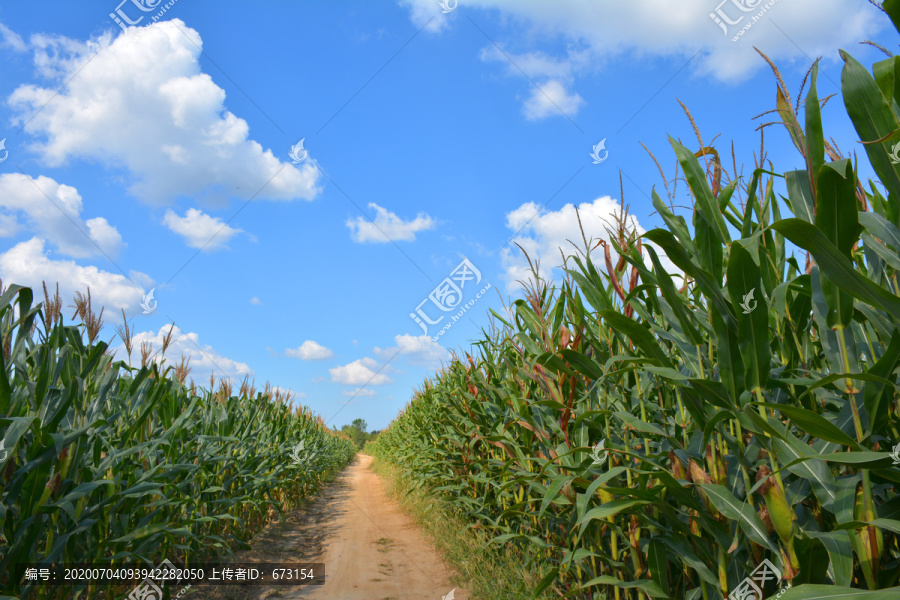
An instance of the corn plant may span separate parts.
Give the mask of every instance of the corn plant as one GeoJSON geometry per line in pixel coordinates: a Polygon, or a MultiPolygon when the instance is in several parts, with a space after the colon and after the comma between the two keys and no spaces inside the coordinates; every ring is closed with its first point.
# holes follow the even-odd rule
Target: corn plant
{"type": "Polygon", "coordinates": [[[244,384],[241,395],[232,395],[227,385],[200,393],[183,383],[189,369],[184,360],[177,366],[162,367],[162,361],[145,361],[139,369],[109,356],[107,343],[95,342],[101,319],[94,316],[87,296],[76,297],[76,311],[82,318],[82,326],[63,324],[58,297],[34,307],[31,288],[12,285],[0,295],[0,339],[7,342],[0,373],[0,596],[31,598],[109,598],[114,590],[25,584],[13,574],[15,565],[44,563],[157,564],[165,558],[187,562],[231,556],[235,548],[248,548],[247,540],[275,514],[291,508],[318,488],[326,476],[347,464],[355,454],[351,441],[330,431],[307,408],[291,409],[279,394],[254,393],[244,384]],[[292,451],[302,442],[302,461],[293,460],[292,451]]]}
{"type": "MultiPolygon", "coordinates": [[[[637,236],[622,215],[608,242],[584,240],[584,250],[566,257],[566,279],[552,288],[535,275],[507,315],[492,312],[496,324],[471,350],[428,380],[375,444],[375,454],[444,498],[476,527],[494,530],[496,544],[517,544],[536,552],[539,559],[525,567],[544,576],[533,589],[508,590],[509,597],[710,599],[728,597],[763,560],[769,560],[792,586],[780,598],[898,598],[900,571],[900,378],[900,165],[893,147],[900,139],[900,57],[875,63],[872,74],[843,51],[842,100],[880,180],[863,187],[854,164],[823,136],[817,62],[810,68],[802,118],[777,70],[776,115],[803,159],[803,167],[780,174],[760,156],[748,183],[725,171],[714,148],[704,144],[698,130],[698,151],[669,138],[693,201],[690,224],[653,190],[653,204],[666,226],[637,236]],[[661,250],[683,274],[682,281],[662,267],[661,250]]],[[[884,8],[900,24],[900,2],[887,1],[884,8]]]]}

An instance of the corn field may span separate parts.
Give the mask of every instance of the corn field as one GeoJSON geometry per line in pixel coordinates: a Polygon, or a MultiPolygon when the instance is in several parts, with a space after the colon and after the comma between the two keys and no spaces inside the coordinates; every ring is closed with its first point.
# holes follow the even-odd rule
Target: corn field
{"type": "MultiPolygon", "coordinates": [[[[541,280],[537,264],[521,298],[504,315],[493,311],[492,327],[466,352],[428,380],[375,444],[375,456],[396,466],[417,485],[432,490],[476,527],[491,531],[497,546],[525,549],[535,559],[524,568],[539,574],[534,584],[507,591],[509,598],[721,599],[737,592],[745,578],[767,559],[782,573],[783,598],[900,598],[900,451],[890,449],[900,442],[900,281],[900,165],[890,155],[900,138],[900,57],[876,63],[871,73],[844,52],[841,96],[879,182],[860,183],[855,163],[824,136],[817,89],[818,63],[812,65],[795,104],[776,67],[767,57],[777,80],[775,123],[784,127],[803,160],[803,168],[780,173],[759,154],[749,182],[723,168],[717,149],[705,144],[695,125],[699,151],[668,138],[693,201],[688,222],[653,190],[653,205],[666,225],[641,235],[629,229],[624,209],[607,242],[572,235],[583,247],[566,258],[565,278],[554,287],[541,280]],[[660,250],[684,273],[683,283],[663,268],[660,250]]],[[[900,3],[887,0],[884,8],[900,23],[900,3]]],[[[769,582],[764,597],[775,597],[774,582],[769,582]]]]}
{"type": "Polygon", "coordinates": [[[231,556],[234,549],[248,547],[247,540],[275,514],[291,508],[318,488],[325,478],[348,463],[355,454],[351,441],[332,432],[306,408],[292,410],[282,393],[256,392],[244,383],[236,396],[224,380],[218,389],[200,392],[183,384],[188,368],[147,360],[150,348],[142,348],[142,367],[131,367],[124,361],[114,361],[105,342],[94,343],[102,320],[90,310],[89,295],[75,297],[82,325],[63,325],[58,295],[34,307],[32,289],[12,284],[0,297],[0,339],[3,343],[0,385],[0,598],[107,598],[124,596],[129,590],[108,589],[23,585],[12,576],[14,565],[28,563],[158,564],[164,559],[188,562],[231,556]],[[302,442],[302,455],[293,450],[302,442]]]}

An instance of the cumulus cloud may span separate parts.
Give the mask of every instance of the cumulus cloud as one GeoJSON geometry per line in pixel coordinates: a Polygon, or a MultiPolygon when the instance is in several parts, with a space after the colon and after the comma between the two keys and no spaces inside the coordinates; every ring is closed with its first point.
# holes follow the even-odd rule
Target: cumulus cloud
{"type": "Polygon", "coordinates": [[[74,187],[58,183],[45,175],[34,179],[19,173],[0,174],[0,235],[14,235],[23,228],[17,219],[20,214],[24,217],[28,230],[50,241],[56,246],[59,252],[74,258],[84,258],[103,254],[115,258],[124,246],[119,232],[102,217],[97,217],[84,221],[81,215],[83,208],[82,198],[74,187]]]}
{"type": "Polygon", "coordinates": [[[319,173],[312,160],[296,166],[282,161],[249,137],[248,123],[225,109],[225,92],[202,70],[199,61],[202,48],[201,36],[178,19],[130,29],[114,38],[109,34],[84,42],[58,36],[31,36],[38,73],[55,80],[49,86],[21,85],[9,96],[9,104],[18,111],[28,133],[47,138],[31,146],[50,167],[60,165],[75,157],[127,168],[134,180],[129,192],[150,203],[163,206],[179,196],[226,195],[240,199],[311,200],[318,194],[319,173]],[[68,80],[61,92],[58,83],[68,80]]]}
{"type": "Polygon", "coordinates": [[[419,213],[415,219],[406,222],[394,213],[374,203],[369,203],[369,208],[375,211],[377,215],[373,222],[361,216],[347,221],[346,225],[351,229],[351,237],[356,242],[367,242],[384,243],[392,241],[414,241],[416,232],[433,229],[436,224],[433,218],[424,213],[419,213]]]}
{"type": "MultiPolygon", "coordinates": [[[[415,25],[433,33],[438,33],[448,28],[451,20],[456,17],[456,11],[444,14],[439,2],[425,2],[418,0],[401,0],[400,4],[408,7],[410,11],[412,20],[415,25]]],[[[455,4],[458,6],[457,0],[448,0],[450,6],[455,4]]]]}
{"type": "Polygon", "coordinates": [[[36,237],[20,243],[0,255],[0,276],[5,284],[13,283],[30,287],[38,297],[42,295],[42,281],[46,281],[49,291],[53,295],[57,281],[64,305],[68,305],[76,292],[85,293],[90,288],[94,308],[98,314],[101,307],[105,307],[104,320],[117,320],[122,308],[128,313],[136,310],[141,302],[145,291],[142,285],[149,285],[150,279],[146,274],[134,272],[129,273],[130,279],[120,274],[103,271],[93,266],[82,266],[71,260],[53,260],[49,258],[45,249],[45,241],[36,237]]]}
{"type": "Polygon", "coordinates": [[[481,50],[481,59],[505,65],[508,76],[521,78],[524,72],[529,80],[529,94],[523,104],[523,113],[527,120],[538,120],[553,116],[574,117],[585,103],[584,99],[578,94],[567,90],[573,83],[575,74],[591,64],[588,52],[569,50],[565,58],[555,57],[541,51],[533,51],[517,54],[500,48],[496,45],[490,45],[481,50]]]}
{"type": "MultiPolygon", "coordinates": [[[[172,331],[171,343],[167,349],[165,357],[167,366],[180,362],[182,355],[190,359],[191,374],[196,381],[208,381],[208,373],[214,373],[217,380],[226,376],[237,380],[247,376],[252,376],[254,373],[247,364],[233,360],[218,353],[209,345],[200,345],[198,333],[183,331],[176,325],[172,331]]],[[[132,363],[140,361],[140,348],[142,343],[152,343],[154,355],[152,359],[155,363],[162,360],[161,351],[163,340],[168,334],[173,325],[163,325],[157,332],[142,332],[134,334],[133,343],[132,363]]],[[[116,360],[127,360],[127,354],[123,344],[113,348],[116,352],[116,360]]]]}
{"type": "Polygon", "coordinates": [[[17,52],[24,52],[27,50],[27,46],[21,36],[2,23],[0,23],[0,47],[9,48],[17,52]]]}
{"type": "Polygon", "coordinates": [[[328,359],[333,357],[333,351],[311,340],[306,340],[302,345],[294,349],[286,349],[285,353],[288,356],[299,358],[307,361],[328,359]]]}
{"type": "MultiPolygon", "coordinates": [[[[477,21],[483,21],[484,15],[497,14],[501,22],[518,24],[525,31],[516,37],[533,43],[560,38],[571,47],[586,48],[593,57],[592,64],[601,64],[627,53],[688,60],[699,52],[693,63],[693,71],[725,81],[743,80],[758,68],[766,67],[752,47],[759,47],[775,60],[799,59],[806,64],[810,55],[834,56],[833,48],[853,45],[860,40],[872,38],[874,32],[885,26],[886,20],[871,6],[863,2],[849,6],[845,0],[780,0],[768,9],[737,42],[731,41],[737,32],[766,6],[766,0],[740,0],[744,7],[754,7],[746,12],[739,9],[736,2],[720,3],[716,0],[684,0],[674,5],[661,6],[658,2],[585,2],[581,0],[559,0],[555,2],[524,2],[520,0],[466,0],[464,9],[477,21]],[[718,7],[730,21],[741,20],[724,32],[710,16],[718,7]]],[[[452,19],[440,18],[438,3],[431,0],[403,0],[415,25],[422,26],[431,20],[426,30],[439,31],[452,23],[452,19]]],[[[532,72],[523,67],[524,72],[533,77],[540,74],[539,70],[532,72]]]]}
{"type": "Polygon", "coordinates": [[[192,208],[187,211],[184,217],[179,217],[172,209],[167,210],[162,222],[172,231],[183,237],[188,246],[201,249],[205,252],[209,252],[226,247],[227,242],[235,235],[242,232],[242,230],[230,227],[218,218],[210,216],[197,209],[192,208]]]}
{"type": "MultiPolygon", "coordinates": [[[[567,204],[557,211],[545,211],[534,203],[525,203],[506,215],[506,226],[514,232],[514,237],[500,253],[509,292],[518,289],[521,281],[527,281],[532,277],[527,260],[513,243],[517,243],[526,251],[533,261],[537,260],[545,269],[541,274],[549,276],[545,268],[561,267],[560,247],[567,256],[576,252],[569,239],[583,250],[577,215],[574,204],[567,204]]],[[[595,243],[601,239],[609,240],[606,228],[611,226],[621,211],[620,205],[607,195],[590,202],[581,203],[578,208],[586,237],[595,243]]],[[[681,272],[665,255],[660,249],[656,249],[663,267],[670,273],[680,277],[681,272]]],[[[627,221],[628,225],[642,235],[645,231],[633,215],[629,215],[627,221]]],[[[592,256],[595,262],[604,263],[602,247],[593,251],[592,256]]],[[[611,247],[613,258],[617,261],[617,255],[611,247]]],[[[645,252],[646,259],[649,265],[649,254],[645,252]]]]}
{"type": "Polygon", "coordinates": [[[377,361],[368,357],[366,357],[345,365],[329,369],[332,381],[338,383],[350,385],[382,385],[394,382],[384,372],[387,367],[381,368],[377,361]]]}
{"type": "Polygon", "coordinates": [[[375,347],[374,352],[380,360],[389,360],[399,352],[411,362],[417,364],[433,364],[450,358],[449,352],[442,346],[427,335],[416,336],[407,334],[401,334],[394,337],[397,347],[382,348],[375,347]]]}
{"type": "Polygon", "coordinates": [[[523,111],[528,120],[538,120],[553,115],[560,114],[573,117],[584,103],[583,98],[576,93],[570,94],[562,82],[555,80],[551,80],[538,88],[532,88],[530,97],[524,102],[523,111]]]}

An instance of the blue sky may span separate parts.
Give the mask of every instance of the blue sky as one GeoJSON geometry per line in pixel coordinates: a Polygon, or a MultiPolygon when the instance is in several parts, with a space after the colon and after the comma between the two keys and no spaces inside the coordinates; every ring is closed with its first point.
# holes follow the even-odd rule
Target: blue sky
{"type": "MultiPolygon", "coordinates": [[[[219,2],[142,0],[78,2],[7,3],[0,7],[0,135],[9,154],[0,164],[0,276],[5,284],[59,284],[65,303],[89,285],[95,305],[105,306],[103,337],[126,357],[114,330],[123,309],[142,340],[158,346],[173,321],[176,326],[170,361],[189,354],[195,382],[248,376],[290,390],[334,427],[364,417],[372,428],[384,428],[450,350],[465,348],[488,323],[488,309],[503,311],[500,297],[516,299],[526,264],[514,240],[558,278],[559,246],[579,237],[573,206],[579,206],[587,231],[596,238],[620,201],[619,172],[636,226],[645,231],[661,224],[648,201],[653,187],[666,196],[660,173],[640,142],[656,155],[671,180],[675,162],[667,134],[697,150],[697,139],[677,99],[688,105],[704,138],[728,156],[733,141],[737,162],[749,176],[760,143],[755,116],[774,106],[775,78],[753,48],[754,44],[776,61],[794,96],[812,59],[822,55],[819,97],[839,92],[841,47],[867,65],[884,55],[859,41],[873,40],[893,50],[898,40],[887,19],[864,0],[691,0],[676,3],[479,0],[452,2],[409,0],[402,2],[219,2]],[[471,266],[458,298],[439,294],[447,313],[428,298],[466,258],[471,266]],[[438,323],[423,330],[410,315],[418,308],[438,323]],[[124,32],[109,15],[117,11],[138,25],[124,32]],[[155,310],[145,315],[140,303],[152,288],[155,310]],[[465,315],[434,340],[443,326],[468,303],[465,315]],[[737,24],[722,29],[709,15],[716,14],[737,24]],[[605,139],[598,165],[589,155],[605,139]]],[[[838,94],[823,110],[827,133],[846,154],[859,148],[838,94]]],[[[766,129],[767,154],[780,172],[802,167],[802,160],[780,125],[766,129]]],[[[689,204],[683,183],[674,202],[689,204]]]]}

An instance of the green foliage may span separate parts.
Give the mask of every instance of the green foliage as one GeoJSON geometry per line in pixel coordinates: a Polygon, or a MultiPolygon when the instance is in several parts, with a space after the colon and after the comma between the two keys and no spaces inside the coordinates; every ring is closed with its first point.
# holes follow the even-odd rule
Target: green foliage
{"type": "Polygon", "coordinates": [[[893,598],[900,592],[900,469],[889,452],[900,440],[900,282],[900,168],[888,156],[900,138],[900,57],[874,65],[874,77],[844,52],[843,96],[850,116],[887,193],[886,199],[874,183],[864,192],[853,164],[824,141],[814,64],[803,122],[795,113],[786,90],[778,86],[777,110],[807,168],[780,175],[757,168],[739,203],[733,185],[721,188],[718,156],[706,172],[697,158],[716,152],[706,147],[694,153],[674,139],[670,140],[693,197],[692,230],[653,193],[655,207],[667,225],[638,238],[621,225],[612,246],[624,259],[598,266],[588,252],[568,257],[567,279],[552,290],[537,281],[513,307],[511,321],[493,313],[502,326],[478,342],[474,351],[428,380],[374,446],[376,456],[463,511],[474,527],[494,531],[496,544],[517,544],[539,554],[538,562],[525,566],[548,574],[534,590],[568,598],[725,598],[766,558],[793,584],[782,600],[834,597],[893,598]],[[678,288],[657,257],[659,248],[686,274],[685,284],[678,288]],[[806,270],[788,252],[788,242],[812,253],[806,270]],[[783,176],[788,196],[779,198],[773,186],[783,176]],[[780,218],[785,204],[795,217],[780,218]]]}
{"type": "Polygon", "coordinates": [[[374,431],[370,433],[366,432],[368,425],[364,419],[358,418],[346,425],[341,428],[341,433],[349,437],[352,441],[357,451],[362,451],[369,443],[377,439],[379,431],[374,431]]]}
{"type": "Polygon", "coordinates": [[[85,345],[78,327],[57,323],[32,302],[32,290],[14,284],[0,296],[0,341],[5,342],[0,372],[0,518],[0,595],[57,599],[74,590],[79,598],[101,598],[101,590],[25,585],[13,579],[15,564],[44,562],[121,564],[147,561],[155,566],[164,559],[194,561],[230,555],[234,547],[247,547],[246,541],[274,514],[290,508],[318,488],[325,477],[347,464],[355,453],[350,442],[331,433],[306,409],[294,410],[262,393],[253,397],[207,392],[198,396],[170,376],[173,366],[162,370],[156,362],[137,370],[107,355],[107,344],[85,345]],[[291,454],[301,441],[303,445],[299,463],[291,454]]]}

